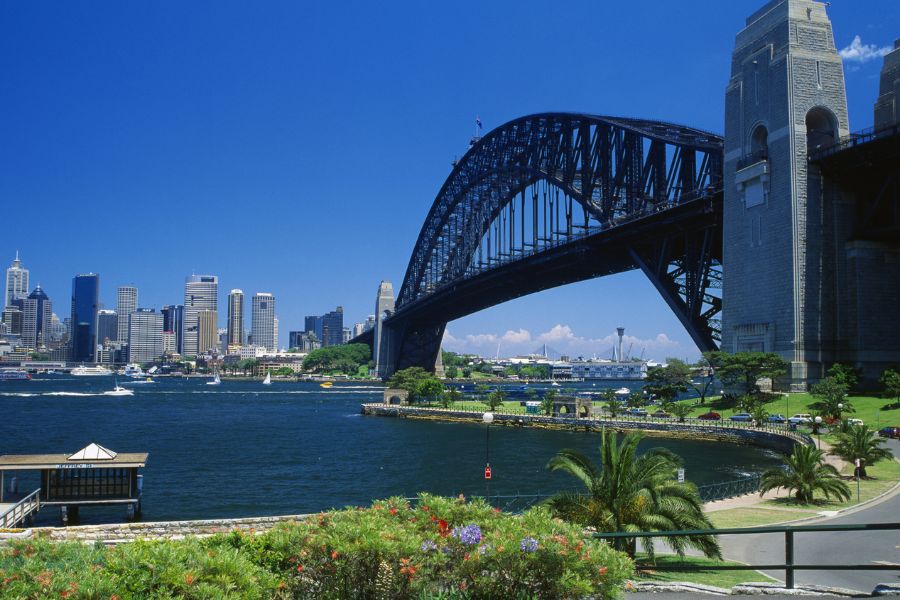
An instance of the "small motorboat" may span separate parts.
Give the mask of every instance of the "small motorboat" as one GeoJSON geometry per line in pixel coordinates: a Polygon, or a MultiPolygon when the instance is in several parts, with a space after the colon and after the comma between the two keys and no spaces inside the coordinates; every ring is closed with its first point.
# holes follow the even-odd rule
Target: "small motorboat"
{"type": "Polygon", "coordinates": [[[324,388],[329,389],[333,387],[333,382],[329,381],[325,381],[325,382],[320,383],[320,387],[324,388]]]}
{"type": "Polygon", "coordinates": [[[615,391],[615,394],[620,395],[627,395],[631,394],[631,390],[627,387],[623,387],[618,389],[615,391]]]}
{"type": "Polygon", "coordinates": [[[104,395],[113,396],[133,396],[134,394],[133,390],[128,389],[120,386],[116,384],[113,390],[104,392],[104,395]]]}
{"type": "Polygon", "coordinates": [[[268,370],[266,376],[262,382],[263,385],[271,385],[272,383],[270,373],[268,370]]]}
{"type": "Polygon", "coordinates": [[[221,383],[218,373],[216,373],[212,381],[210,381],[206,382],[206,385],[220,385],[221,383]]]}
{"type": "Polygon", "coordinates": [[[552,381],[550,385],[554,387],[558,387],[561,385],[555,381],[552,381]]]}

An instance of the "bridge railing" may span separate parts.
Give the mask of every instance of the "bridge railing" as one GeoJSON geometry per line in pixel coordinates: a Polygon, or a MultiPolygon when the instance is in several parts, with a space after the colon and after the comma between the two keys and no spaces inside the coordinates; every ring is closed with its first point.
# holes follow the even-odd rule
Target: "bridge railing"
{"type": "Polygon", "coordinates": [[[655,565],[646,568],[656,571],[700,571],[785,570],[785,587],[792,590],[795,586],[795,570],[844,571],[895,571],[900,570],[897,564],[796,564],[795,559],[795,534],[804,533],[871,531],[893,531],[900,530],[900,522],[888,523],[837,525],[781,526],[703,530],[689,530],[665,532],[609,533],[595,533],[593,537],[600,539],[633,538],[670,538],[687,536],[732,534],[737,535],[772,534],[784,534],[785,546],[784,563],[756,564],[751,565],[741,564],[712,566],[691,564],[677,564],[655,565]]]}
{"type": "Polygon", "coordinates": [[[849,148],[865,144],[877,139],[900,135],[900,123],[895,123],[889,126],[880,128],[869,128],[856,132],[844,137],[829,145],[821,147],[810,153],[809,161],[817,161],[849,148]]]}

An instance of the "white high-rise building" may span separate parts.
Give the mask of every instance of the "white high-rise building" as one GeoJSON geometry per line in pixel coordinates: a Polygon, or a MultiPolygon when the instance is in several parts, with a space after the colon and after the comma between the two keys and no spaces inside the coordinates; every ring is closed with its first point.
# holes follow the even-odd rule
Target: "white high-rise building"
{"type": "Polygon", "coordinates": [[[129,315],[128,338],[128,363],[142,363],[154,361],[163,355],[164,351],[163,324],[163,315],[152,309],[141,308],[134,311],[129,315]]]}
{"type": "Polygon", "coordinates": [[[129,315],[137,309],[138,303],[138,291],[136,287],[130,286],[120,286],[117,290],[117,303],[116,314],[119,316],[117,326],[117,336],[116,341],[123,344],[127,343],[129,335],[129,315]]]}
{"type": "Polygon", "coordinates": [[[276,349],[275,330],[275,298],[271,293],[255,293],[252,299],[252,332],[254,345],[264,347],[268,350],[274,352],[276,349]]]}
{"type": "Polygon", "coordinates": [[[275,349],[276,353],[278,351],[279,329],[279,321],[277,316],[273,316],[273,334],[275,349]]]}
{"type": "Polygon", "coordinates": [[[4,300],[4,306],[0,309],[12,305],[12,301],[18,298],[24,298],[28,296],[29,278],[29,271],[23,267],[17,250],[15,258],[6,272],[6,288],[4,300]]]}
{"type": "Polygon", "coordinates": [[[244,338],[244,294],[242,290],[238,289],[234,289],[229,293],[228,300],[227,342],[227,346],[238,346],[242,345],[244,338]]]}
{"type": "MultiPolygon", "coordinates": [[[[204,311],[217,312],[218,277],[210,275],[193,275],[186,278],[185,289],[183,331],[183,354],[190,356],[195,356],[210,349],[199,347],[199,312],[204,311]]],[[[217,327],[213,324],[210,337],[215,345],[215,335],[217,327]]],[[[207,315],[207,319],[211,318],[207,315]]]]}

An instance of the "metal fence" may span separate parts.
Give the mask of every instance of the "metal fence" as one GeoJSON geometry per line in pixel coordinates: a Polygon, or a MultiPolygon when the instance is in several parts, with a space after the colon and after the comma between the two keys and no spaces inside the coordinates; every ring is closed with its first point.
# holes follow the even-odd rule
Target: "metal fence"
{"type": "Polygon", "coordinates": [[[741,479],[698,486],[698,491],[702,500],[708,502],[725,499],[758,492],[760,488],[762,478],[759,474],[746,477],[741,479]]]}

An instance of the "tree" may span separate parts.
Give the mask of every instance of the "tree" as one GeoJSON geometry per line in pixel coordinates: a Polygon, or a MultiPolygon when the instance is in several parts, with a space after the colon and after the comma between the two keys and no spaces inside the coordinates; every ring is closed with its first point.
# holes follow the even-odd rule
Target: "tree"
{"type": "Polygon", "coordinates": [[[460,390],[455,387],[449,387],[440,398],[440,405],[445,408],[449,408],[458,402],[462,401],[463,396],[460,390]]]}
{"type": "MultiPolygon", "coordinates": [[[[596,465],[586,456],[577,450],[565,449],[557,453],[546,466],[552,471],[562,471],[578,479],[587,490],[587,495],[570,492],[557,494],[548,502],[552,510],[565,519],[594,529],[599,532],[673,531],[682,530],[713,529],[712,524],[702,510],[702,504],[696,487],[691,483],[678,484],[676,471],[682,464],[678,456],[663,448],[654,448],[639,456],[636,449],[643,436],[638,433],[630,433],[617,445],[615,435],[604,430],[601,435],[600,464],[596,465]]],[[[666,540],[681,557],[689,547],[698,549],[711,558],[721,558],[721,551],[715,537],[708,535],[691,535],[670,538],[666,540]]],[[[635,538],[614,538],[612,545],[634,557],[636,548],[635,538]]],[[[653,538],[643,538],[643,543],[651,560],[655,557],[653,538]]]]}
{"type": "Polygon", "coordinates": [[[685,402],[676,402],[672,404],[670,411],[674,416],[676,416],[681,423],[685,422],[685,418],[689,415],[691,411],[691,407],[685,402]]]}
{"type": "Polygon", "coordinates": [[[837,378],[829,376],[810,387],[810,393],[817,401],[810,405],[817,410],[821,411],[823,415],[841,419],[841,412],[856,412],[846,398],[848,390],[848,385],[840,382],[837,378]]]}
{"type": "Polygon", "coordinates": [[[490,387],[484,384],[480,384],[475,386],[475,395],[477,399],[481,402],[485,402],[490,391],[490,387]]]}
{"type": "Polygon", "coordinates": [[[303,363],[303,369],[307,371],[320,372],[328,372],[339,371],[349,375],[354,375],[358,372],[361,365],[367,365],[371,358],[371,350],[367,344],[341,344],[343,345],[329,346],[314,350],[308,354],[303,363]]]}
{"type": "Polygon", "coordinates": [[[839,500],[849,500],[851,495],[848,486],[841,480],[838,472],[834,466],[825,463],[824,452],[810,445],[798,444],[794,446],[792,454],[785,456],[785,466],[772,468],[763,473],[760,490],[760,495],[777,488],[784,488],[789,494],[793,493],[796,502],[804,504],[812,503],[815,499],[815,493],[820,490],[827,500],[833,497],[839,500]]]}
{"type": "Polygon", "coordinates": [[[387,382],[387,387],[394,388],[403,389],[408,392],[410,401],[423,400],[433,400],[443,393],[443,386],[437,378],[420,367],[411,367],[395,372],[387,382]]]}
{"type": "Polygon", "coordinates": [[[827,371],[828,376],[834,379],[847,387],[848,391],[853,390],[858,383],[860,370],[849,365],[838,363],[834,363],[827,371]]]}
{"type": "Polygon", "coordinates": [[[752,418],[755,422],[757,427],[761,427],[765,425],[768,421],[769,413],[765,407],[763,403],[758,403],[749,411],[752,418]]]}
{"type": "Polygon", "coordinates": [[[554,404],[557,394],[556,390],[550,389],[544,392],[540,407],[543,414],[550,417],[553,413],[554,404]]]}
{"type": "Polygon", "coordinates": [[[688,390],[691,382],[691,371],[689,366],[681,360],[669,358],[666,366],[656,366],[649,369],[645,380],[644,391],[665,401],[670,401],[676,398],[678,394],[688,390]]]}
{"type": "Polygon", "coordinates": [[[882,460],[889,460],[893,458],[892,452],[888,449],[882,447],[886,441],[878,437],[874,431],[869,430],[868,425],[856,425],[848,427],[846,432],[838,433],[837,441],[832,448],[830,453],[837,456],[850,463],[854,463],[856,459],[860,460],[859,476],[863,479],[867,477],[866,467],[882,460]]]}
{"type": "Polygon", "coordinates": [[[446,377],[449,379],[456,379],[459,375],[459,370],[457,366],[451,364],[445,371],[446,377]]]}
{"type": "Polygon", "coordinates": [[[627,399],[627,403],[628,407],[633,408],[640,408],[646,405],[647,401],[641,392],[632,392],[627,399]]]}
{"type": "Polygon", "coordinates": [[[708,356],[709,352],[705,352],[698,361],[693,366],[698,373],[699,382],[695,382],[691,376],[689,385],[698,393],[699,399],[699,403],[703,406],[707,394],[716,377],[715,367],[708,356]]]}
{"type": "Polygon", "coordinates": [[[778,355],[773,353],[751,352],[740,352],[732,354],[720,351],[705,354],[722,382],[729,385],[740,385],[746,394],[755,394],[759,393],[758,380],[762,378],[769,378],[774,379],[787,372],[788,363],[778,355]]]}
{"type": "Polygon", "coordinates": [[[900,402],[900,373],[892,369],[887,369],[883,372],[879,381],[884,387],[884,392],[887,397],[894,399],[895,403],[900,402]]]}
{"type": "Polygon", "coordinates": [[[498,389],[489,393],[484,401],[492,412],[503,406],[506,399],[506,393],[502,390],[498,389]]]}

